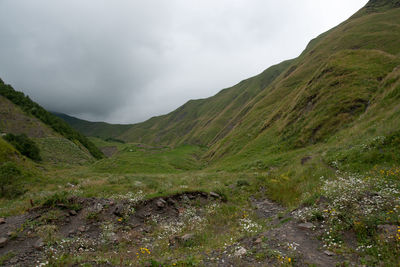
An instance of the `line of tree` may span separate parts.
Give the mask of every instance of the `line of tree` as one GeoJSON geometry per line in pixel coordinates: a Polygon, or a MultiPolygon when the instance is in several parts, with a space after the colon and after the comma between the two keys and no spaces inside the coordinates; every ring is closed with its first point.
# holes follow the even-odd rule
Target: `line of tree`
{"type": "Polygon", "coordinates": [[[33,101],[27,96],[22,92],[14,90],[11,86],[6,84],[0,79],[0,94],[8,99],[12,102],[20,107],[25,112],[32,115],[40,120],[44,123],[51,127],[52,129],[71,141],[77,141],[81,143],[96,159],[100,159],[104,157],[104,154],[90,141],[82,134],[77,131],[73,129],[65,122],[61,119],[55,116],[33,101]]]}

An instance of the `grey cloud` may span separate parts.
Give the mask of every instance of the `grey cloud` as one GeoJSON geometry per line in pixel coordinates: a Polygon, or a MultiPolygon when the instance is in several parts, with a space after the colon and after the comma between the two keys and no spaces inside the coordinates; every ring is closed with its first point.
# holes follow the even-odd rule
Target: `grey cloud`
{"type": "Polygon", "coordinates": [[[87,119],[114,122],[137,122],[172,110],[190,99],[207,97],[243,79],[254,75],[273,64],[298,55],[310,39],[342,21],[364,5],[368,0],[338,1],[304,0],[300,1],[284,0],[279,1],[265,0],[130,0],[63,0],[0,0],[0,77],[26,93],[48,109],[80,116],[87,119]]]}

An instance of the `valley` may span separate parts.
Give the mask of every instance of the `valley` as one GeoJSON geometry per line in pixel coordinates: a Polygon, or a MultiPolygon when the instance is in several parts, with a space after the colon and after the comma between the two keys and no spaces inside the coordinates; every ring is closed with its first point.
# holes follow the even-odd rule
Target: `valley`
{"type": "Polygon", "coordinates": [[[192,100],[168,114],[135,124],[114,124],[86,121],[56,112],[50,113],[26,96],[0,80],[0,258],[1,266],[400,266],[400,4],[398,0],[373,0],[346,21],[312,40],[300,56],[271,67],[259,74],[206,99],[192,100]]]}

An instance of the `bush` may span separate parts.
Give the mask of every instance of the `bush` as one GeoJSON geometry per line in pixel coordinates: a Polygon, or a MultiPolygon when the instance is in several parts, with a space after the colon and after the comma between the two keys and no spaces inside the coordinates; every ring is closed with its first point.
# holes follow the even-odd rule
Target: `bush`
{"type": "Polygon", "coordinates": [[[21,193],[20,187],[19,189],[18,187],[18,181],[20,180],[21,176],[21,172],[20,170],[15,163],[11,162],[7,162],[0,166],[0,190],[1,196],[13,197],[21,193]]]}
{"type": "Polygon", "coordinates": [[[28,138],[26,134],[15,135],[11,134],[4,135],[4,139],[14,146],[21,154],[26,156],[34,160],[39,161],[41,160],[40,154],[40,150],[34,141],[29,138],[28,138]]]}

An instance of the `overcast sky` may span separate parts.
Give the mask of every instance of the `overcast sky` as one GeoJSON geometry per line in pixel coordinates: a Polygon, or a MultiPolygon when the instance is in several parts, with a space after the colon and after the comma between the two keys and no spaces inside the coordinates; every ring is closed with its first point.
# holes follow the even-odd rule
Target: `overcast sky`
{"type": "Polygon", "coordinates": [[[367,0],[147,0],[0,0],[0,77],[16,89],[24,92],[47,109],[60,112],[90,120],[123,123],[139,122],[154,116],[170,112],[191,99],[208,97],[249,77],[254,76],[273,64],[298,56],[311,39],[342,22],[366,4],[367,0]]]}

